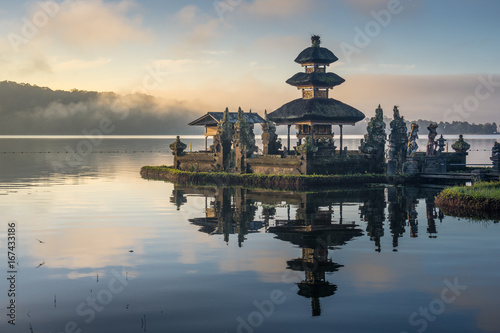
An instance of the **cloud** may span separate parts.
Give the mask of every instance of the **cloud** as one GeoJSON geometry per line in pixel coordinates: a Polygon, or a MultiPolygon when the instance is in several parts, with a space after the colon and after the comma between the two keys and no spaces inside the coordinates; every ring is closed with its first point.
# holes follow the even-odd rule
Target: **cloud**
{"type": "Polygon", "coordinates": [[[251,3],[245,6],[245,11],[251,15],[266,18],[289,18],[301,14],[307,13],[310,9],[315,7],[315,1],[291,0],[256,0],[251,3]]]}
{"type": "Polygon", "coordinates": [[[346,5],[354,9],[359,12],[369,14],[370,11],[373,10],[379,9],[383,7],[387,7],[388,1],[390,0],[372,0],[368,1],[364,0],[344,0],[345,5],[346,5]]]}
{"type": "Polygon", "coordinates": [[[188,5],[180,10],[175,16],[176,19],[180,24],[185,25],[192,25],[196,23],[197,21],[198,16],[201,12],[200,8],[194,5],[188,5]]]}
{"type": "Polygon", "coordinates": [[[379,66],[381,69],[388,70],[407,71],[412,70],[416,68],[416,65],[414,64],[409,65],[399,64],[379,64],[379,66]]]}
{"type": "Polygon", "coordinates": [[[41,55],[37,55],[33,57],[20,64],[17,72],[22,75],[32,75],[38,73],[51,74],[53,73],[53,69],[49,63],[49,61],[45,57],[41,55]]]}
{"type": "Polygon", "coordinates": [[[222,22],[219,18],[216,18],[205,13],[197,6],[193,5],[188,5],[176,13],[171,21],[172,29],[179,30],[179,24],[185,32],[180,35],[180,42],[172,48],[173,52],[184,55],[184,54],[197,52],[198,53],[207,48],[212,46],[211,43],[218,34],[218,30],[222,22]]]}
{"type": "MultiPolygon", "coordinates": [[[[356,12],[365,16],[372,16],[371,13],[373,11],[378,11],[383,9],[387,9],[392,0],[344,0],[344,4],[352,9],[356,12]]],[[[405,13],[412,14],[418,11],[425,5],[425,1],[418,1],[406,0],[408,1],[401,0],[400,5],[404,10],[403,15],[405,13]]]]}
{"type": "MultiPolygon", "coordinates": [[[[59,8],[55,15],[51,18],[46,26],[40,29],[40,35],[60,42],[64,45],[80,47],[113,47],[125,42],[140,42],[152,40],[152,34],[141,27],[142,20],[140,16],[136,15],[131,17],[130,13],[140,7],[133,1],[123,1],[110,3],[106,3],[101,0],[91,0],[87,1],[79,0],[66,0],[59,8]]],[[[32,15],[40,10],[39,4],[37,4],[31,9],[32,15]]]]}
{"type": "Polygon", "coordinates": [[[470,100],[475,100],[476,89],[481,85],[480,79],[488,81],[488,75],[392,75],[358,74],[350,76],[342,75],[347,81],[342,85],[334,89],[330,96],[356,107],[371,117],[374,109],[380,104],[386,109],[390,110],[395,105],[399,105],[402,113],[408,120],[427,119],[438,121],[467,121],[473,123],[482,123],[495,121],[498,117],[498,105],[500,105],[500,76],[495,74],[492,78],[497,87],[489,87],[494,90],[491,94],[485,86],[478,91],[482,94],[489,97],[479,100],[478,105],[471,112],[466,109],[460,112],[455,110],[455,105],[461,105],[470,100]]]}
{"type": "Polygon", "coordinates": [[[67,61],[59,63],[53,67],[55,71],[59,72],[60,71],[76,71],[97,68],[102,67],[110,63],[112,59],[106,58],[100,58],[91,61],[87,61],[79,59],[74,59],[67,61]]]}

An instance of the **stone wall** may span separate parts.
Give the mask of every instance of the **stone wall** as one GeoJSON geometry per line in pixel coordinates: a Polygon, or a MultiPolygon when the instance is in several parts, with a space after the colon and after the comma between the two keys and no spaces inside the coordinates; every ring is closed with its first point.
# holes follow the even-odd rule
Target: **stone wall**
{"type": "Polygon", "coordinates": [[[374,173],[376,165],[369,155],[365,154],[356,154],[349,152],[348,156],[338,156],[315,158],[313,164],[313,173],[318,174],[357,174],[374,173]]]}
{"type": "Polygon", "coordinates": [[[186,153],[181,156],[176,156],[174,159],[174,167],[180,170],[184,171],[188,171],[211,172],[217,170],[217,162],[216,158],[213,153],[197,152],[193,153],[186,153]]]}
{"type": "Polygon", "coordinates": [[[285,174],[298,175],[303,174],[304,160],[297,156],[287,156],[286,158],[282,158],[278,155],[268,155],[266,156],[260,156],[253,158],[247,160],[248,170],[250,173],[271,175],[269,174],[285,174]]]}

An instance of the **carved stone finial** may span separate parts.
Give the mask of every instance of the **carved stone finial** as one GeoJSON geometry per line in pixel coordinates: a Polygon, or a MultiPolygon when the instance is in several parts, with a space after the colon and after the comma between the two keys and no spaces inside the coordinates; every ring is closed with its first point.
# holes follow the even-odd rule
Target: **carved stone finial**
{"type": "Polygon", "coordinates": [[[181,142],[180,137],[181,136],[177,136],[177,138],[175,142],[170,145],[170,147],[172,150],[172,154],[175,156],[182,156],[184,153],[184,151],[187,147],[187,145],[181,142]]]}
{"type": "Polygon", "coordinates": [[[464,140],[463,135],[460,135],[458,140],[452,145],[452,149],[454,149],[456,153],[460,154],[464,154],[466,155],[468,150],[470,149],[470,144],[469,144],[464,140]]]}
{"type": "Polygon", "coordinates": [[[321,43],[321,37],[318,35],[313,35],[311,38],[312,42],[312,46],[315,47],[320,47],[321,43]]]}

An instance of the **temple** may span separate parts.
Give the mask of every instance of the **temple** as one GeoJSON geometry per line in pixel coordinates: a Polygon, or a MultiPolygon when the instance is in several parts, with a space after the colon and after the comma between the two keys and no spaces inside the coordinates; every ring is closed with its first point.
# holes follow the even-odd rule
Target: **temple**
{"type": "Polygon", "coordinates": [[[467,157],[470,146],[462,137],[451,146],[456,152],[448,152],[446,139],[438,134],[438,124],[432,123],[426,128],[429,132],[426,152],[418,152],[419,126],[415,123],[411,125],[410,134],[398,107],[394,106],[389,138],[382,107],[378,106],[366,129],[366,133],[357,150],[349,150],[344,146],[343,127],[348,125],[353,126],[365,119],[365,114],[353,107],[330,97],[333,88],[344,83],[344,79],[336,74],[326,71],[329,66],[339,60],[330,50],[321,46],[321,38],[315,35],[311,37],[312,45],[301,52],[294,61],[305,69],[285,82],[301,91],[302,97],[285,104],[269,114],[265,111],[264,118],[252,111],[244,112],[240,107],[237,112],[210,112],[189,124],[191,126],[204,126],[205,149],[198,152],[186,152],[187,145],[181,142],[180,138],[170,146],[173,152],[175,169],[187,171],[236,173],[240,174],[253,173],[265,175],[326,175],[384,173],[391,175],[407,174],[442,181],[496,177],[500,166],[498,146],[494,147],[492,157],[493,167],[490,173],[479,172],[479,176],[468,174],[458,174],[457,171],[467,171],[467,157]],[[287,126],[286,146],[282,142],[277,130],[279,126],[287,126]],[[261,146],[256,140],[254,130],[257,123],[262,127],[261,146]],[[296,144],[292,144],[292,127],[296,133],[296,144]],[[333,128],[339,125],[339,136],[335,135],[333,128]],[[209,148],[208,140],[212,136],[213,143],[209,148]]]}

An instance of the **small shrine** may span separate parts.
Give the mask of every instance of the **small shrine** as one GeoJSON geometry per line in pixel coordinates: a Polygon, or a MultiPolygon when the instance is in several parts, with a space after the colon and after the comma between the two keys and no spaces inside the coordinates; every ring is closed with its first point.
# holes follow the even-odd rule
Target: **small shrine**
{"type": "MultiPolygon", "coordinates": [[[[208,151],[208,137],[215,137],[217,134],[218,126],[222,121],[224,117],[224,112],[208,112],[207,114],[194,121],[188,124],[191,126],[205,126],[205,132],[204,134],[205,138],[205,151],[208,151]]],[[[251,125],[264,123],[264,120],[259,114],[250,112],[242,114],[246,121],[251,125]]],[[[236,124],[238,121],[238,112],[228,112],[228,119],[231,124],[236,124]]]]}
{"type": "Polygon", "coordinates": [[[343,150],[343,125],[354,125],[365,118],[364,114],[358,110],[337,100],[330,98],[330,90],[346,81],[336,74],[327,72],[327,67],[339,60],[329,49],[321,47],[321,38],[315,34],[312,38],[312,46],[301,52],[295,61],[304,68],[304,72],[295,75],[286,82],[302,91],[302,97],[286,104],[269,114],[269,119],[279,125],[288,126],[288,152],[290,153],[291,141],[290,134],[291,126],[296,126],[297,130],[298,146],[302,145],[302,140],[309,138],[312,145],[335,150],[334,146],[332,125],[340,125],[340,155],[343,150]]]}

